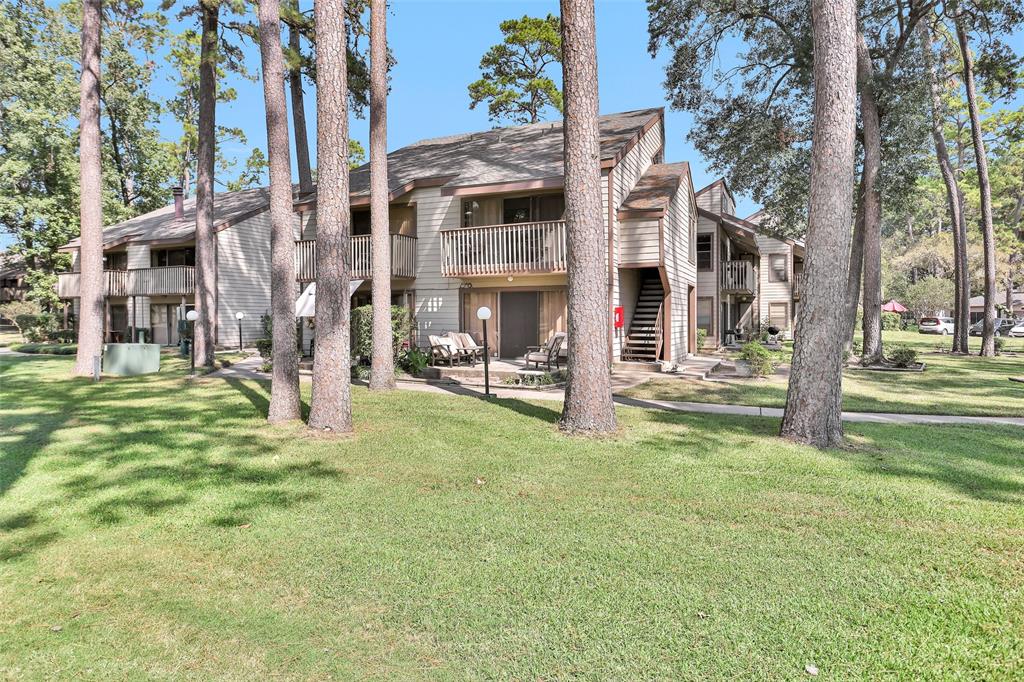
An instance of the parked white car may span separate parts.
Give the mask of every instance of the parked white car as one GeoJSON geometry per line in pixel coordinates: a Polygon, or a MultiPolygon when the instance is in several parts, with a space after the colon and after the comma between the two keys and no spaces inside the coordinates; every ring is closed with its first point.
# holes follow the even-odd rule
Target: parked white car
{"type": "Polygon", "coordinates": [[[954,322],[952,318],[944,317],[924,317],[920,319],[918,328],[920,333],[925,334],[940,334],[944,336],[954,333],[954,322]]]}
{"type": "Polygon", "coordinates": [[[1024,319],[1017,321],[1015,326],[1011,328],[1008,334],[1010,337],[1019,338],[1024,338],[1024,319]]]}

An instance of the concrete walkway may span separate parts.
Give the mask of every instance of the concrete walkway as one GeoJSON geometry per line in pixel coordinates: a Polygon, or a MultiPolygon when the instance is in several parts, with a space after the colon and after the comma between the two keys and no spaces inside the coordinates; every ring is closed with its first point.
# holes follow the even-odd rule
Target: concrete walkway
{"type": "MultiPolygon", "coordinates": [[[[995,417],[857,412],[842,412],[843,422],[858,423],[960,425],[1007,425],[1024,427],[1024,417],[995,417]]],[[[783,409],[778,408],[694,402],[685,402],[638,399],[615,395],[615,402],[625,406],[678,412],[779,418],[783,417],[783,409]]],[[[398,381],[398,388],[405,390],[483,398],[483,387],[418,381],[398,381]]],[[[491,387],[491,395],[501,399],[561,401],[565,398],[563,389],[518,389],[498,385],[491,387]]],[[[270,377],[257,371],[262,362],[259,357],[247,359],[212,373],[208,377],[268,381],[270,377]]],[[[613,392],[621,391],[650,379],[653,375],[649,373],[613,374],[613,392]]],[[[300,375],[301,381],[312,381],[309,374],[300,375]]]]}

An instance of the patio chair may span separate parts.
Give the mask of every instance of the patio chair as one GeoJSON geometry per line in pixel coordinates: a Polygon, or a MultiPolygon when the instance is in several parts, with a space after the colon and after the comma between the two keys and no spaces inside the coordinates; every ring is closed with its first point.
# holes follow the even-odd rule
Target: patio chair
{"type": "Polygon", "coordinates": [[[429,334],[428,338],[430,346],[430,364],[435,367],[439,359],[442,363],[446,361],[452,368],[456,361],[461,361],[462,355],[454,344],[452,339],[445,337],[444,338],[429,334]]]}
{"type": "Polygon", "coordinates": [[[467,358],[475,364],[477,360],[482,360],[484,351],[483,347],[477,344],[469,333],[460,333],[450,332],[449,336],[455,340],[467,358]]]}
{"type": "Polygon", "coordinates": [[[539,369],[541,362],[545,364],[549,372],[553,365],[558,368],[561,350],[567,335],[563,332],[559,332],[552,335],[545,344],[538,346],[528,346],[524,359],[528,367],[532,363],[539,369]]]}

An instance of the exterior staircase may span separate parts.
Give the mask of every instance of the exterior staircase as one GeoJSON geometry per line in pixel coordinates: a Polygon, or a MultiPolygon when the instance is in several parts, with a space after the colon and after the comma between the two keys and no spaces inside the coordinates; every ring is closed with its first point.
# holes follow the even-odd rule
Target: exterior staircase
{"type": "Polygon", "coordinates": [[[646,362],[655,362],[660,358],[662,343],[662,322],[664,299],[664,289],[658,276],[648,276],[642,282],[636,306],[622,352],[623,361],[646,362]]]}

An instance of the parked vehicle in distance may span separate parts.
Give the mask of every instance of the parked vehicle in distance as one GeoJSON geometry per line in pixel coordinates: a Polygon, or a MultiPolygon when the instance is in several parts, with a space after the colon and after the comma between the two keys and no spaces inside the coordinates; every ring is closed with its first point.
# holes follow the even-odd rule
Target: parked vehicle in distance
{"type": "Polygon", "coordinates": [[[1020,319],[1014,327],[1012,327],[1008,333],[1008,336],[1016,338],[1024,338],[1024,319],[1020,319]]]}
{"type": "Polygon", "coordinates": [[[919,320],[918,331],[922,334],[940,334],[944,336],[954,333],[954,322],[952,318],[944,317],[924,317],[919,320]]]}
{"type": "MultiPolygon", "coordinates": [[[[1010,334],[1011,330],[1015,328],[1018,323],[1011,318],[996,318],[995,323],[994,336],[998,337],[1010,334]]],[[[983,327],[984,321],[980,320],[974,324],[969,328],[969,335],[974,336],[982,336],[983,332],[983,327]]]]}

